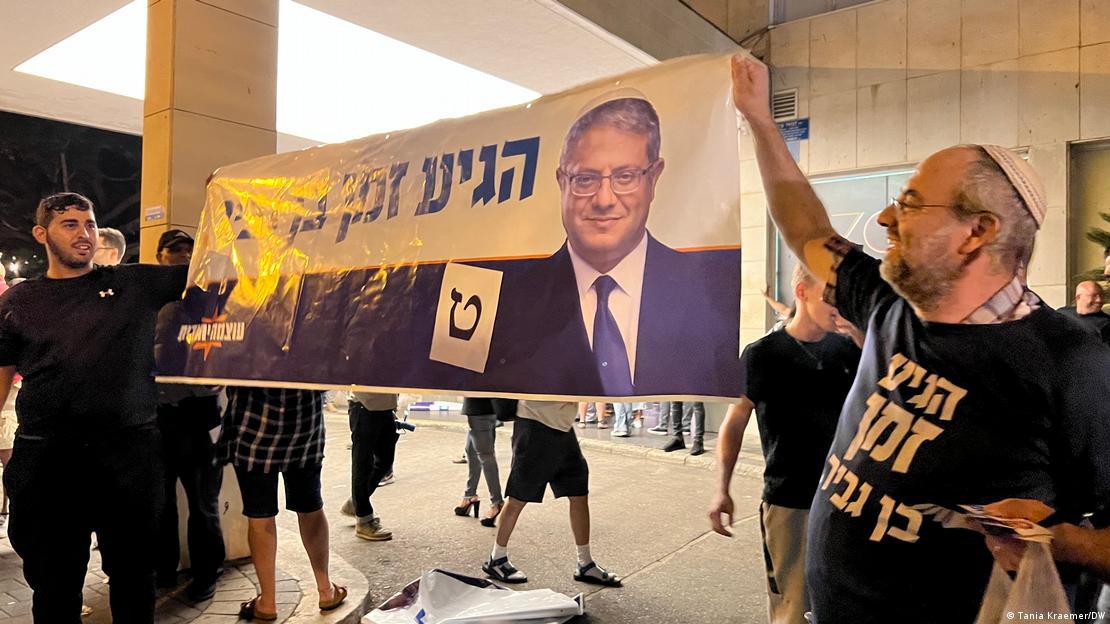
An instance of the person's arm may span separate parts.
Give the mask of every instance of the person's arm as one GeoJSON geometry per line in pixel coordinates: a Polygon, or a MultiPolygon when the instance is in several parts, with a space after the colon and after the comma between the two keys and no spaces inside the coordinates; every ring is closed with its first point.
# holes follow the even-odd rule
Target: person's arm
{"type": "Polygon", "coordinates": [[[179,265],[169,266],[145,264],[130,265],[131,269],[136,271],[138,280],[146,289],[152,303],[159,308],[168,303],[180,300],[185,290],[189,268],[189,265],[179,265]]]}
{"type": "Polygon", "coordinates": [[[1097,575],[1103,582],[1110,583],[1110,528],[1097,529],[1082,527],[1071,524],[1062,524],[1052,527],[1053,536],[1052,551],[1055,561],[1075,564],[1097,575]]]}
{"type": "Polygon", "coordinates": [[[732,91],[735,106],[748,122],[751,130],[758,164],[770,214],[784,241],[816,278],[833,283],[834,256],[825,246],[825,242],[836,234],[826,211],[805,176],[795,162],[773,118],[770,107],[768,67],[755,60],[735,54],[732,58],[732,91]]]}
{"type": "Polygon", "coordinates": [[[780,320],[786,320],[791,316],[793,308],[785,304],[770,296],[770,295],[766,286],[761,290],[761,294],[769,306],[780,320]]]}
{"type": "Polygon", "coordinates": [[[7,366],[0,366],[0,407],[6,403],[11,391],[16,373],[14,364],[7,366]]]}
{"type": "MultiPolygon", "coordinates": [[[[1110,583],[1110,528],[1096,529],[1064,523],[1051,527],[1052,535],[1051,551],[1055,561],[1075,565],[1093,573],[1104,582],[1110,583]]],[[[1017,572],[1025,552],[1026,542],[1017,538],[986,535],[986,543],[994,558],[1003,569],[1009,572],[1017,572]]]]}
{"type": "Polygon", "coordinates": [[[720,430],[717,446],[717,459],[718,467],[717,490],[709,511],[709,518],[713,530],[722,535],[731,537],[732,533],[722,521],[722,516],[728,515],[728,525],[732,525],[734,505],[729,492],[733,473],[741,446],[743,436],[755,405],[743,395],[737,403],[730,406],[720,430]]]}

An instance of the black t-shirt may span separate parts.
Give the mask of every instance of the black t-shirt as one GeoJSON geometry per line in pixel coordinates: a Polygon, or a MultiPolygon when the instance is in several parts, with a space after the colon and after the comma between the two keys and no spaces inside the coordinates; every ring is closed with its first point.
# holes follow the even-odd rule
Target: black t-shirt
{"type": "Polygon", "coordinates": [[[0,301],[0,366],[14,365],[24,381],[17,402],[21,435],[47,436],[101,433],[154,420],[157,396],[152,371],[156,315],[163,305],[180,297],[185,287],[188,266],[123,265],[115,267],[99,267],[84,276],[67,279],[34,278],[12,288],[0,301]]]}
{"type": "Polygon", "coordinates": [[[772,332],[746,347],[740,361],[743,372],[741,393],[754,403],[765,460],[763,499],[770,504],[799,509],[808,509],[812,501],[846,396],[855,376],[861,352],[848,338],[830,333],[818,342],[799,342],[783,329],[772,332]]]}
{"type": "Polygon", "coordinates": [[[836,305],[844,317],[868,331],[859,373],[846,402],[810,514],[807,562],[807,583],[818,624],[973,622],[981,602],[992,562],[981,535],[968,530],[946,528],[912,506],[989,503],[1010,497],[1038,499],[1059,510],[1062,520],[1075,521],[1081,513],[1099,511],[1110,502],[1110,379],[1110,351],[1065,317],[1043,305],[1021,320],[991,325],[947,324],[921,321],[879,276],[877,261],[854,250],[844,258],[836,273],[836,305]]]}
{"type": "Polygon", "coordinates": [[[1101,311],[1089,314],[1079,314],[1075,308],[1070,306],[1058,309],[1060,312],[1071,318],[1079,321],[1083,327],[1097,336],[1103,343],[1110,344],[1110,316],[1101,311]]]}

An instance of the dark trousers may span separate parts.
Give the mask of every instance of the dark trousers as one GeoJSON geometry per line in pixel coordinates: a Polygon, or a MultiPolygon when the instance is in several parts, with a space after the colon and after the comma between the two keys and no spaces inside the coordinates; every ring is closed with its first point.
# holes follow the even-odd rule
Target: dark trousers
{"type": "Polygon", "coordinates": [[[91,531],[97,533],[104,571],[110,579],[110,603],[113,623],[124,624],[154,622],[155,566],[154,545],[164,492],[158,428],[152,424],[97,434],[82,440],[54,438],[48,441],[17,436],[11,461],[4,471],[4,484],[10,498],[9,538],[14,549],[22,559],[24,576],[34,593],[32,611],[36,623],[81,623],[82,589],[88,566],[91,531]]]}
{"type": "Polygon", "coordinates": [[[358,518],[373,517],[374,511],[370,499],[382,478],[391,471],[394,462],[396,445],[399,437],[395,424],[394,410],[370,411],[360,403],[352,401],[349,405],[349,419],[352,436],[352,497],[358,518]]]}
{"type": "Polygon", "coordinates": [[[703,402],[691,402],[671,401],[660,405],[666,405],[669,412],[669,432],[673,435],[680,435],[682,429],[689,427],[694,441],[703,440],[705,428],[705,411],[703,402]]]}
{"type": "Polygon", "coordinates": [[[165,467],[165,500],[158,544],[157,574],[162,578],[174,578],[178,567],[180,551],[176,483],[181,480],[188,504],[187,541],[191,569],[194,579],[204,583],[214,581],[225,558],[225,546],[220,524],[219,495],[222,483],[223,467],[215,465],[216,446],[208,433],[220,420],[218,396],[187,398],[175,405],[158,406],[158,423],[162,436],[163,459],[165,467]]]}

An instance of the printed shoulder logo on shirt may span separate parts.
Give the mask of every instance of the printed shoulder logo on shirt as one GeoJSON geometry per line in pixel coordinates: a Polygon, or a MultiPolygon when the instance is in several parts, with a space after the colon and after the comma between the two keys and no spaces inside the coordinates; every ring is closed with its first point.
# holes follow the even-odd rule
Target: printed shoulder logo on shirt
{"type": "Polygon", "coordinates": [[[873,462],[890,463],[890,472],[900,474],[910,473],[913,460],[923,446],[941,436],[945,429],[941,426],[953,420],[957,406],[967,395],[967,390],[926,369],[899,352],[891,357],[887,375],[877,381],[878,389],[867,399],[865,412],[860,421],[855,435],[841,458],[833,451],[827,459],[828,466],[821,479],[820,490],[829,493],[829,502],[840,511],[859,519],[869,499],[879,498],[879,507],[870,541],[881,541],[887,536],[910,543],[917,541],[923,515],[917,510],[883,493],[880,486],[864,481],[846,465],[858,456],[867,455],[873,462]],[[891,523],[897,518],[903,519],[904,528],[891,523]]]}
{"type": "Polygon", "coordinates": [[[209,317],[203,317],[200,324],[185,324],[180,327],[178,337],[178,342],[188,344],[193,351],[203,351],[203,359],[206,360],[210,353],[211,349],[223,347],[225,343],[242,342],[245,334],[245,322],[227,321],[227,312],[209,317]]]}

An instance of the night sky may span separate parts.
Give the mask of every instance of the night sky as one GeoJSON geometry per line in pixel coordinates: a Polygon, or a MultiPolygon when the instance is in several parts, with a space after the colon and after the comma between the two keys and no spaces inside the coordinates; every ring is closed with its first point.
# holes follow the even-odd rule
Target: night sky
{"type": "MultiPolygon", "coordinates": [[[[17,258],[20,262],[19,276],[32,277],[45,272],[45,253],[32,236],[34,210],[40,198],[55,192],[68,191],[84,194],[93,201],[99,225],[121,229],[128,242],[128,262],[137,257],[138,241],[141,168],[141,137],[137,136],[5,112],[0,112],[0,255],[6,269],[17,258]]],[[[8,279],[15,277],[9,269],[8,279]]]]}

